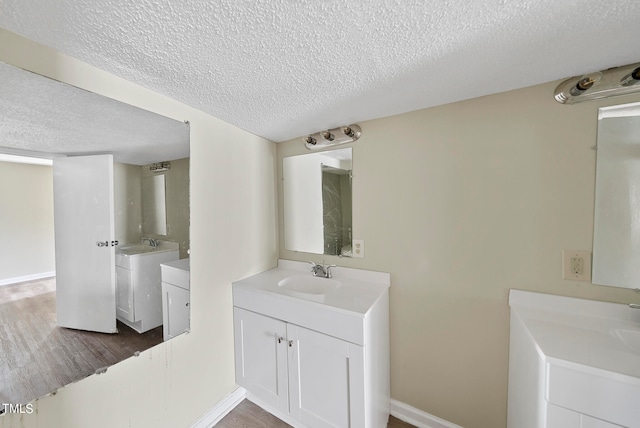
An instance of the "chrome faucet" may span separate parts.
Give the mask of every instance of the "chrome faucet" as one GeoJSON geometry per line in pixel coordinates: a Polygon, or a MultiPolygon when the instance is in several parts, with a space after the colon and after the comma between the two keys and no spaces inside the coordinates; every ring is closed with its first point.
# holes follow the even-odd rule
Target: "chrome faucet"
{"type": "Polygon", "coordinates": [[[309,262],[312,266],[311,271],[313,275],[313,276],[318,277],[328,278],[332,278],[332,273],[331,269],[332,267],[336,267],[336,265],[329,265],[325,266],[324,263],[322,265],[314,262],[309,261],[309,262]]]}
{"type": "Polygon", "coordinates": [[[143,237],[142,242],[147,241],[149,242],[149,245],[155,248],[159,246],[158,240],[151,238],[144,238],[143,237]]]}

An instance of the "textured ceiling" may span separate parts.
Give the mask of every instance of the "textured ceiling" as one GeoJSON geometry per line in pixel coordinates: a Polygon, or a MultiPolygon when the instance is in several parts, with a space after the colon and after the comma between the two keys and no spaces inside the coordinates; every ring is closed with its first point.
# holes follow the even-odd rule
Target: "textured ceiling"
{"type": "Polygon", "coordinates": [[[0,144],[0,152],[30,155],[77,155],[103,153],[112,153],[116,162],[140,165],[189,157],[189,128],[186,124],[65,84],[8,65],[0,62],[0,144]]]}
{"type": "Polygon", "coordinates": [[[187,0],[180,2],[169,0],[61,0],[46,2],[39,0],[0,0],[0,26],[204,111],[244,129],[277,142],[337,126],[527,86],[597,70],[640,61],[636,30],[640,19],[640,3],[636,0],[476,0],[470,1],[348,0],[187,0]]]}

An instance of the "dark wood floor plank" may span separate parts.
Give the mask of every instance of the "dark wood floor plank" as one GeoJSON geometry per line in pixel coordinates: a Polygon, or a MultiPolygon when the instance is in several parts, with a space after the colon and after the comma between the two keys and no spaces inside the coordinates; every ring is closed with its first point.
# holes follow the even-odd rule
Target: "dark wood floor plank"
{"type": "Polygon", "coordinates": [[[68,384],[84,378],[94,373],[98,369],[112,365],[162,342],[162,326],[141,335],[121,323],[117,324],[118,334],[106,334],[89,332],[56,327],[55,279],[50,279],[0,287],[0,403],[24,404],[68,384]]]}
{"type": "MultiPolygon", "coordinates": [[[[214,426],[217,428],[291,428],[291,426],[267,412],[250,401],[245,399],[226,416],[214,426]]],[[[388,428],[415,428],[415,427],[392,416],[390,416],[388,428]]]]}

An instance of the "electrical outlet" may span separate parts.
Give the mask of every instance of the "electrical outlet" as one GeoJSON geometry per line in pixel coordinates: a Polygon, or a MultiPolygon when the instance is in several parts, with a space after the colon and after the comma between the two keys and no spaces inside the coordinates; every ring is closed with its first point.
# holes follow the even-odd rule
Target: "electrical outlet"
{"type": "Polygon", "coordinates": [[[563,258],[563,269],[562,278],[566,280],[591,281],[591,252],[587,251],[563,250],[562,254],[563,258]]]}
{"type": "Polygon", "coordinates": [[[352,244],[352,249],[353,257],[356,258],[363,258],[365,257],[364,248],[364,240],[359,240],[353,239],[352,244]]]}
{"type": "Polygon", "coordinates": [[[571,274],[576,275],[582,275],[584,272],[584,259],[581,257],[571,257],[570,262],[570,270],[571,274]]]}

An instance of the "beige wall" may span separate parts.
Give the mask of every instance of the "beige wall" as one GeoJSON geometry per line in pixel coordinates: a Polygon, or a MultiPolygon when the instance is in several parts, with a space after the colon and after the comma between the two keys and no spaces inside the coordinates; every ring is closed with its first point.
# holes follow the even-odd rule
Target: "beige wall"
{"type": "Polygon", "coordinates": [[[141,175],[142,171],[140,166],[121,163],[114,163],[114,221],[115,239],[119,241],[119,245],[134,243],[140,243],[142,236],[141,179],[141,175]]]}
{"type": "MultiPolygon", "coordinates": [[[[640,303],[640,296],[632,291],[561,279],[561,253],[563,249],[591,250],[592,240],[595,168],[597,107],[640,100],[639,95],[569,106],[558,105],[551,96],[557,82],[362,123],[363,137],[353,145],[353,205],[354,239],[364,239],[366,259],[342,259],[289,252],[281,245],[281,258],[317,261],[390,272],[392,276],[391,298],[391,397],[466,428],[500,428],[506,426],[509,314],[507,300],[510,287],[608,301],[640,303]]],[[[279,166],[282,157],[306,152],[301,140],[277,144],[279,166]]]]}
{"type": "Polygon", "coordinates": [[[52,168],[48,166],[4,162],[0,163],[0,283],[17,280],[34,275],[49,274],[55,271],[54,227],[53,222],[53,181],[52,168]]]}
{"type": "Polygon", "coordinates": [[[35,401],[36,415],[5,415],[0,418],[0,427],[86,427],[107,428],[129,426],[138,428],[151,427],[188,427],[234,389],[231,282],[274,266],[277,258],[275,168],[275,145],[201,112],[26,40],[0,28],[0,60],[178,120],[189,120],[191,124],[190,200],[191,212],[191,332],[148,350],[109,369],[105,374],[95,375],[59,390],[57,394],[35,401]]]}

